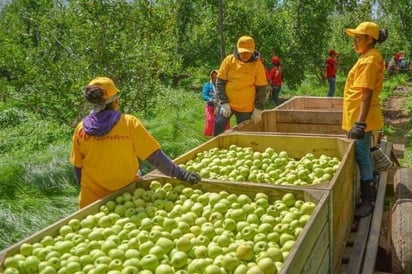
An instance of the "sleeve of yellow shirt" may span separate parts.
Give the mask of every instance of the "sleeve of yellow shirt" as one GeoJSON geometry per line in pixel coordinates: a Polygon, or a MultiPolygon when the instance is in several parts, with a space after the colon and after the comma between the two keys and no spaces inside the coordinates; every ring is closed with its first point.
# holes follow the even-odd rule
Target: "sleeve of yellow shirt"
{"type": "Polygon", "coordinates": [[[70,162],[71,162],[73,166],[80,168],[84,167],[83,166],[83,158],[80,153],[78,145],[79,145],[78,140],[78,136],[80,128],[82,128],[82,123],[80,123],[76,128],[72,137],[72,145],[70,158],[70,162]]]}
{"type": "Polygon", "coordinates": [[[136,117],[129,115],[125,116],[130,126],[130,136],[133,143],[134,148],[136,155],[139,159],[144,160],[154,152],[160,148],[160,145],[146,129],[140,121],[136,117]]]}

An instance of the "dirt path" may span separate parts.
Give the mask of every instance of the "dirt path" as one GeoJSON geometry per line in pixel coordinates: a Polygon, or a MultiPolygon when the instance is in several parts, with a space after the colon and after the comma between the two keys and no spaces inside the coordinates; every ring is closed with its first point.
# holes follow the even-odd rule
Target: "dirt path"
{"type": "Polygon", "coordinates": [[[410,82],[406,85],[397,87],[393,92],[393,95],[386,100],[383,105],[383,111],[385,118],[385,124],[391,126],[392,130],[391,134],[387,136],[388,140],[394,144],[394,149],[395,155],[399,158],[403,158],[405,150],[405,146],[409,143],[410,139],[408,136],[408,133],[411,127],[410,123],[409,112],[407,108],[407,102],[411,99],[409,94],[412,90],[412,82],[410,82]]]}

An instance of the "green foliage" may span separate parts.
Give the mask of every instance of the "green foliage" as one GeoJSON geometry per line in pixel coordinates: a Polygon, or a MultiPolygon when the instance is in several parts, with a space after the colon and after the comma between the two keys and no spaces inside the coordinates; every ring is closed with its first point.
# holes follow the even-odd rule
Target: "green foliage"
{"type": "Polygon", "coordinates": [[[66,126],[62,126],[57,123],[39,119],[33,115],[29,118],[30,113],[12,108],[0,112],[0,122],[4,119],[10,118],[11,123],[1,128],[8,129],[0,131],[0,151],[5,154],[14,152],[31,153],[35,151],[46,149],[49,145],[71,137],[72,129],[66,126]]]}

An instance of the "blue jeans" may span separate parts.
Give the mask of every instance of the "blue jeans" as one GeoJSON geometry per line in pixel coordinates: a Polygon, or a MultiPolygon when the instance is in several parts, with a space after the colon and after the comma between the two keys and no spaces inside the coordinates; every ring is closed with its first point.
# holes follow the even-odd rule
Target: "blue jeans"
{"type": "Polygon", "coordinates": [[[328,95],[326,96],[330,97],[333,97],[336,89],[336,78],[334,77],[329,77],[331,78],[326,78],[328,79],[329,87],[328,95]]]}
{"type": "Polygon", "coordinates": [[[234,111],[232,110],[231,116],[227,117],[223,116],[220,111],[220,106],[216,115],[215,121],[214,128],[213,136],[216,136],[224,132],[225,128],[225,127],[233,114],[235,115],[236,119],[236,123],[238,124],[242,122],[251,118],[252,112],[240,112],[234,111]]]}
{"type": "Polygon", "coordinates": [[[282,86],[272,86],[272,95],[274,103],[275,106],[279,105],[279,95],[281,87],[282,86]]]}
{"type": "Polygon", "coordinates": [[[371,152],[370,152],[372,137],[372,132],[366,132],[363,139],[355,140],[355,157],[359,168],[361,181],[366,182],[370,182],[374,180],[374,164],[371,152]]]}

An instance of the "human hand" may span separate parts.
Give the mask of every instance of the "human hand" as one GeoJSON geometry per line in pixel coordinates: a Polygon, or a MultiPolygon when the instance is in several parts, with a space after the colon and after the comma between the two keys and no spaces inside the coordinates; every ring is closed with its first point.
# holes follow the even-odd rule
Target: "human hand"
{"type": "Polygon", "coordinates": [[[223,116],[227,118],[230,117],[231,113],[231,109],[229,103],[225,103],[220,105],[220,112],[223,116]]]}
{"type": "Polygon", "coordinates": [[[191,184],[193,184],[198,183],[201,179],[200,175],[194,172],[191,172],[184,169],[181,169],[181,173],[176,177],[179,179],[188,182],[191,184]]]}
{"type": "Polygon", "coordinates": [[[349,132],[348,131],[347,137],[351,139],[363,139],[364,135],[365,135],[365,131],[367,124],[362,122],[356,122],[349,132]]]}
{"type": "Polygon", "coordinates": [[[262,111],[262,110],[255,108],[253,111],[252,116],[251,114],[251,119],[253,123],[259,123],[261,121],[262,111]]]}

